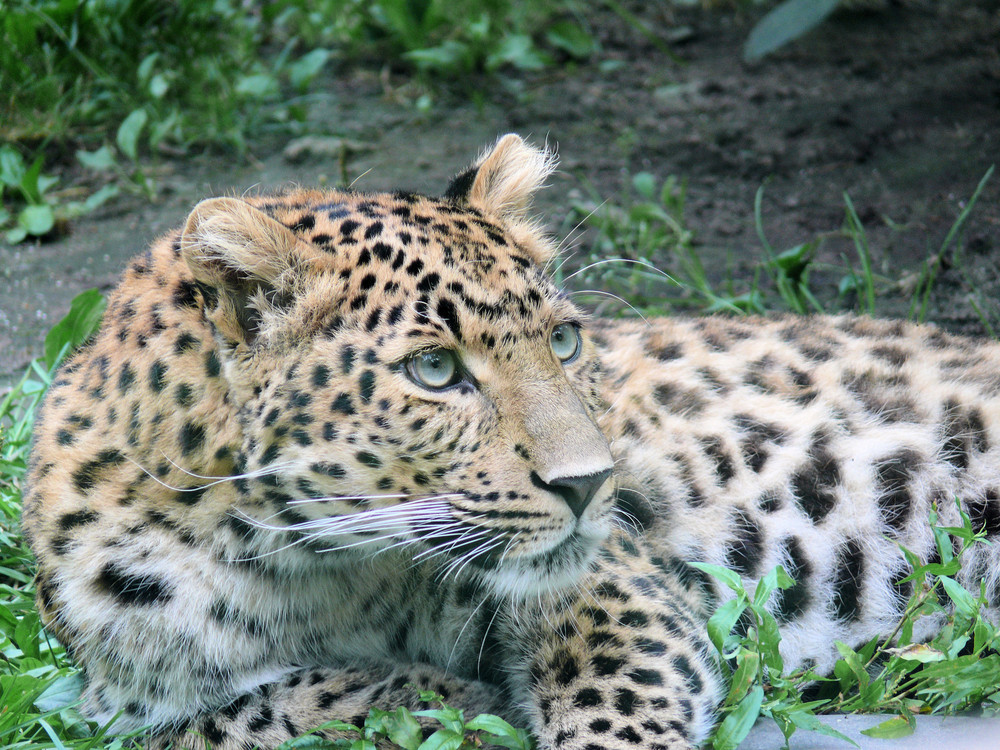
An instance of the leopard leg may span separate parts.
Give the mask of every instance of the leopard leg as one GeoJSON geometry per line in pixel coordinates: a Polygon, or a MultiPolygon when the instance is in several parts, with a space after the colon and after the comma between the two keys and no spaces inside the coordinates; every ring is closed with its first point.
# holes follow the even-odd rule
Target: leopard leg
{"type": "MultiPolygon", "coordinates": [[[[199,716],[185,726],[154,734],[149,743],[149,748],[185,748],[189,750],[242,750],[249,747],[273,748],[287,740],[305,733],[330,720],[338,719],[362,727],[371,706],[389,710],[402,705],[414,710],[432,707],[419,701],[418,690],[430,690],[440,694],[451,706],[464,709],[470,717],[480,712],[501,712],[505,705],[497,690],[483,683],[457,678],[428,665],[409,665],[393,667],[383,665],[348,668],[306,668],[293,671],[277,682],[266,684],[246,693],[219,710],[199,716]]],[[[325,730],[324,735],[330,738],[348,736],[325,730]]]]}
{"type": "Polygon", "coordinates": [[[699,747],[711,728],[724,685],[706,630],[703,593],[688,586],[672,566],[636,547],[637,541],[623,536],[609,543],[609,552],[601,566],[563,606],[541,614],[534,631],[519,634],[528,648],[523,669],[512,685],[512,693],[527,705],[540,748],[567,750],[617,749],[680,750],[699,747]]]}

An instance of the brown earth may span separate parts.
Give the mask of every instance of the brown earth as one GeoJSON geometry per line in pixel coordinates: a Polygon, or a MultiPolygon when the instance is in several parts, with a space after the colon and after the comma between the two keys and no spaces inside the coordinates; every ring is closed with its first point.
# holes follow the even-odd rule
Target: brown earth
{"type": "MultiPolygon", "coordinates": [[[[858,266],[853,243],[842,235],[845,190],[850,196],[864,225],[879,282],[879,312],[907,315],[914,281],[926,259],[937,252],[988,167],[1000,161],[1000,4],[995,0],[909,1],[874,12],[841,12],[808,36],[753,66],[740,61],[741,46],[756,17],[717,11],[673,10],[661,2],[631,4],[650,29],[679,29],[669,55],[613,13],[593,11],[588,20],[603,49],[590,62],[551,68],[536,74],[485,78],[471,89],[439,93],[429,115],[412,106],[416,91],[400,76],[373,68],[334,68],[321,84],[307,124],[312,135],[345,137],[363,146],[340,166],[336,156],[321,155],[293,164],[281,154],[285,141],[261,136],[245,162],[212,154],[158,165],[154,170],[162,190],[156,204],[129,198],[74,223],[70,235],[40,245],[0,246],[0,381],[9,382],[40,350],[44,332],[67,311],[72,295],[89,287],[111,288],[127,258],[141,250],[152,237],[179,223],[194,202],[205,196],[288,183],[336,183],[343,170],[364,190],[403,187],[439,194],[450,176],[498,134],[512,130],[558,145],[563,167],[538,204],[554,231],[566,231],[570,197],[596,195],[618,203],[633,173],[681,177],[687,184],[686,223],[713,279],[732,273],[737,291],[746,288],[763,253],[753,222],[754,193],[765,183],[764,224],[769,240],[778,250],[822,236],[811,285],[836,309],[836,282],[844,276],[844,257],[858,266]]],[[[943,254],[927,317],[964,333],[1000,332],[1000,175],[992,176],[958,240],[943,254]]],[[[576,246],[586,251],[587,235],[576,246]]]]}

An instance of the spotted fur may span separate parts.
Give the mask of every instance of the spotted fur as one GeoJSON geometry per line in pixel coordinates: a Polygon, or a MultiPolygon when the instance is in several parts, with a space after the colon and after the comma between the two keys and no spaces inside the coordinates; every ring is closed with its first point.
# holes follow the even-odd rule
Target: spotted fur
{"type": "MultiPolygon", "coordinates": [[[[890,630],[909,592],[899,542],[927,559],[934,549],[926,518],[935,502],[947,523],[957,522],[955,498],[991,537],[1000,532],[1000,347],[925,327],[855,318],[590,321],[545,274],[555,249],[528,215],[528,202],[553,168],[552,156],[508,135],[457,178],[444,197],[309,191],[201,202],[185,223],[129,265],[95,339],[59,370],[39,419],[25,495],[24,528],[38,560],[38,603],[47,626],[86,670],[84,714],[126,730],[148,725],[155,746],[272,747],[331,718],[362,720],[369,704],[417,706],[413,685],[434,690],[470,712],[490,710],[530,724],[543,748],[690,748],[704,740],[723,687],[703,623],[722,593],[684,562],[696,559],[730,566],[752,582],[779,562],[798,580],[770,604],[783,629],[786,664],[830,666],[835,638],[854,644],[890,630]]],[[[992,602],[1000,598],[996,556],[979,550],[964,580],[984,579],[992,602]]]]}

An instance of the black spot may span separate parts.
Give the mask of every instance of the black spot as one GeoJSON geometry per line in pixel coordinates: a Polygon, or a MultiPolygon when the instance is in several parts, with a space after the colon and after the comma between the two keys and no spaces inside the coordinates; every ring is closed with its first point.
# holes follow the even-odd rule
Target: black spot
{"type": "Polygon", "coordinates": [[[981,499],[969,500],[967,504],[967,511],[969,515],[972,528],[977,531],[985,529],[986,535],[991,537],[1000,533],[1000,502],[998,502],[998,490],[990,488],[987,492],[985,497],[981,499]]]}
{"type": "Polygon", "coordinates": [[[593,688],[586,688],[579,691],[574,698],[574,703],[575,707],[584,708],[602,705],[603,699],[599,691],[593,688]]]}
{"type": "Polygon", "coordinates": [[[877,501],[884,521],[889,527],[897,532],[901,532],[912,511],[912,498],[909,487],[913,471],[919,464],[920,457],[912,451],[905,450],[875,463],[877,501]]]}
{"type": "Polygon", "coordinates": [[[615,737],[622,739],[632,744],[637,745],[642,742],[642,736],[631,726],[626,726],[615,733],[615,737]]]}
{"type": "Polygon", "coordinates": [[[104,469],[117,466],[125,461],[125,456],[120,451],[113,449],[106,449],[99,452],[95,458],[80,465],[73,474],[73,484],[79,492],[88,492],[100,479],[100,474],[104,469]]]}
{"type": "Polygon", "coordinates": [[[110,594],[122,605],[131,606],[140,606],[166,603],[173,597],[172,587],[161,579],[149,574],[137,574],[131,573],[110,562],[103,567],[95,582],[97,588],[103,593],[110,594]]]}
{"type": "Polygon", "coordinates": [[[199,449],[203,446],[206,435],[205,425],[195,422],[187,422],[182,427],[180,431],[179,441],[181,448],[182,455],[187,455],[199,449]]]}
{"type": "Polygon", "coordinates": [[[726,554],[726,562],[727,566],[744,576],[752,577],[756,575],[758,564],[764,554],[764,536],[760,527],[752,517],[743,510],[738,508],[733,511],[730,525],[734,539],[727,545],[726,554]]]}
{"type": "Polygon", "coordinates": [[[732,460],[728,454],[720,437],[712,437],[702,438],[700,441],[703,449],[708,457],[713,463],[715,468],[715,472],[720,484],[724,487],[733,477],[735,472],[732,460]]]}
{"type": "Polygon", "coordinates": [[[300,232],[311,230],[315,227],[315,217],[311,214],[304,214],[290,227],[293,231],[300,232]]]}
{"type": "Polygon", "coordinates": [[[614,705],[617,711],[626,716],[630,716],[634,713],[636,708],[642,705],[643,701],[631,690],[626,688],[622,688],[617,691],[615,696],[614,705]]]}
{"type": "Polygon", "coordinates": [[[310,465],[310,470],[316,473],[323,474],[335,478],[342,478],[346,476],[346,470],[340,465],[335,463],[325,462],[317,462],[310,465]]]}
{"type": "Polygon", "coordinates": [[[99,514],[90,510],[80,510],[73,512],[67,513],[60,517],[58,524],[60,529],[66,531],[78,526],[94,522],[99,518],[99,514]]]}
{"type": "Polygon", "coordinates": [[[663,678],[661,673],[657,670],[645,668],[635,669],[628,673],[628,677],[637,684],[651,686],[658,686],[663,684],[663,678]]]}
{"type": "Polygon", "coordinates": [[[127,393],[135,381],[136,377],[135,371],[130,364],[125,363],[120,372],[118,382],[118,389],[122,394],[127,393]]]}
{"type": "Polygon", "coordinates": [[[75,441],[75,437],[72,432],[66,429],[60,429],[57,433],[57,440],[58,444],[63,446],[70,445],[75,441]]]}
{"type": "Polygon", "coordinates": [[[312,374],[312,384],[316,387],[323,387],[327,385],[331,374],[330,370],[326,365],[320,364],[314,367],[312,374]]]}
{"type": "Polygon", "coordinates": [[[780,544],[787,550],[788,560],[786,566],[786,572],[795,582],[794,586],[783,590],[779,589],[774,592],[771,599],[774,607],[774,616],[779,623],[785,623],[794,619],[804,612],[812,600],[808,584],[808,579],[811,574],[811,566],[798,539],[794,537],[789,537],[780,544]]]}
{"type": "Polygon", "coordinates": [[[455,202],[461,202],[467,199],[479,170],[475,165],[467,169],[458,175],[452,180],[444,194],[445,199],[455,202]]]}
{"type": "Polygon", "coordinates": [[[828,439],[824,434],[814,436],[814,441],[808,456],[810,463],[798,471],[792,478],[792,486],[797,504],[809,517],[814,524],[820,523],[833,508],[836,502],[835,488],[841,477],[839,465],[827,446],[828,439]]]}
{"type": "Polygon", "coordinates": [[[348,344],[341,349],[341,372],[345,375],[349,374],[352,370],[356,357],[355,349],[352,345],[348,344]]]}
{"type": "Polygon", "coordinates": [[[861,619],[860,599],[864,576],[865,560],[859,541],[853,539],[840,546],[836,553],[834,565],[833,602],[836,618],[842,621],[855,622],[861,619]]]}
{"type": "Polygon", "coordinates": [[[574,657],[566,649],[561,649],[555,656],[550,664],[550,668],[558,685],[566,686],[579,676],[579,667],[574,657]]]}
{"type": "Polygon", "coordinates": [[[338,395],[331,405],[331,411],[338,412],[347,415],[352,415],[356,413],[352,400],[349,394],[345,392],[338,395]]]}
{"type": "Polygon", "coordinates": [[[436,310],[437,314],[445,323],[456,339],[460,341],[462,338],[461,326],[457,310],[451,300],[444,298],[439,301],[436,310]]]}
{"type": "Polygon", "coordinates": [[[694,669],[686,657],[682,655],[678,655],[673,658],[672,664],[675,670],[683,676],[689,688],[696,693],[700,693],[704,688],[704,682],[698,671],[694,669]]]}
{"type": "Polygon", "coordinates": [[[181,383],[176,387],[174,399],[178,406],[185,408],[190,407],[194,400],[193,395],[193,390],[191,385],[186,383],[181,383]]]}
{"type": "Polygon", "coordinates": [[[364,239],[371,239],[380,236],[383,230],[383,224],[379,221],[375,221],[367,227],[364,233],[364,239]]]}
{"type": "Polygon", "coordinates": [[[367,451],[359,451],[355,456],[358,461],[364,465],[375,468],[378,468],[382,466],[381,460],[375,455],[367,451]]]}
{"type": "Polygon", "coordinates": [[[150,366],[149,379],[150,388],[154,392],[159,393],[165,388],[165,377],[167,366],[161,360],[157,360],[150,366]]]}
{"type": "Polygon", "coordinates": [[[197,289],[196,283],[192,280],[182,280],[176,286],[173,293],[173,303],[176,307],[183,308],[195,308],[199,305],[196,293],[197,289]]]}
{"type": "Polygon", "coordinates": [[[207,376],[211,378],[219,376],[221,369],[221,364],[216,351],[215,350],[211,350],[206,353],[205,360],[205,368],[207,376]]]}
{"type": "Polygon", "coordinates": [[[193,335],[187,332],[183,332],[177,339],[174,346],[174,352],[177,354],[181,354],[197,347],[199,340],[193,335]]]}
{"type": "Polygon", "coordinates": [[[425,275],[417,284],[417,291],[420,293],[428,293],[434,291],[440,283],[440,276],[436,272],[432,272],[425,275]]]}

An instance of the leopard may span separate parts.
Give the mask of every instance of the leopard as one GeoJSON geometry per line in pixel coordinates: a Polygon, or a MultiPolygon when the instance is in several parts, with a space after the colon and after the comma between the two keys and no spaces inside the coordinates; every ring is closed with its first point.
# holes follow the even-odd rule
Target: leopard
{"type": "MultiPolygon", "coordinates": [[[[733,593],[691,562],[729,567],[750,587],[780,564],[794,581],[765,604],[781,628],[785,667],[830,670],[837,640],[853,646],[891,633],[913,588],[902,546],[924,562],[937,555],[929,513],[956,527],[963,514],[990,539],[1000,535],[1000,344],[915,323],[858,316],[600,318],[589,314],[556,283],[560,247],[532,212],[532,199],[556,169],[555,152],[508,133],[489,147],[436,198],[416,193],[298,189],[207,199],[126,268],[96,334],[55,374],[38,416],[24,489],[23,531],[37,561],[37,602],[44,624],[84,672],[81,713],[115,732],[143,731],[149,747],[271,748],[311,730],[344,738],[333,719],[362,724],[370,706],[425,708],[432,693],[466,713],[492,712],[529,728],[540,748],[676,750],[699,747],[716,722],[729,668],[707,636],[706,621],[733,593]]],[[[1000,602],[1000,568],[995,545],[971,548],[958,581],[984,590],[993,617],[1000,602]]],[[[941,622],[924,619],[913,637],[926,639],[941,622]]]]}

